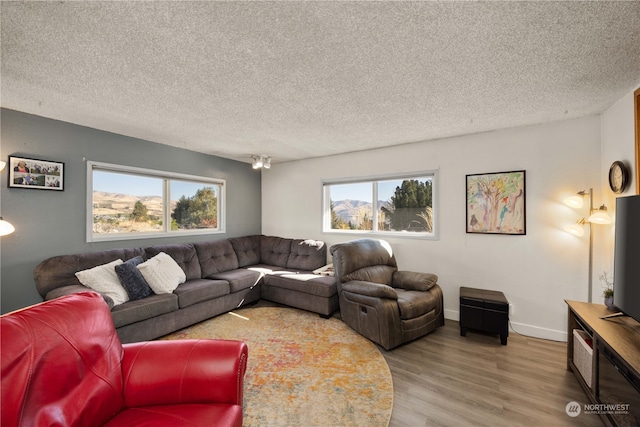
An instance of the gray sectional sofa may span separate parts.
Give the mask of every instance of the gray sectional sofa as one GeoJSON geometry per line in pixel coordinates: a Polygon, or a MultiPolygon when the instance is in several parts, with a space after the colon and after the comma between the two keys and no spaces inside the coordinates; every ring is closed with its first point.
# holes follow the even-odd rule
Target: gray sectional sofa
{"type": "MultiPolygon", "coordinates": [[[[257,301],[261,298],[316,313],[328,318],[339,306],[335,277],[316,275],[311,272],[327,264],[327,249],[322,241],[291,239],[260,235],[242,237],[188,244],[159,245],[142,248],[127,248],[80,254],[56,256],[45,260],[35,268],[34,277],[38,291],[45,300],[86,290],[74,273],[120,259],[126,261],[138,256],[148,259],[162,252],[171,256],[185,273],[186,281],[178,286],[172,293],[156,294],[114,306],[111,300],[113,322],[123,343],[151,340],[204,320],[257,301]]],[[[103,295],[108,305],[111,298],[103,295]]]]}

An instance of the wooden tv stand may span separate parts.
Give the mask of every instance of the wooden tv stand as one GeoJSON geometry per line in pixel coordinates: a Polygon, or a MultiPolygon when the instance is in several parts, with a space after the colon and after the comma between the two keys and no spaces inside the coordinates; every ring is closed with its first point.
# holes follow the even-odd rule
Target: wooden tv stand
{"type": "MultiPolygon", "coordinates": [[[[604,374],[599,372],[599,360],[610,363],[602,357],[605,353],[616,361],[614,365],[618,372],[623,371],[631,379],[628,383],[640,384],[640,323],[629,317],[615,317],[608,319],[600,318],[612,314],[604,305],[573,301],[565,301],[569,308],[568,312],[567,369],[573,371],[592,404],[606,404],[629,403],[633,402],[608,402],[604,390],[600,390],[600,381],[604,374]],[[577,362],[585,371],[584,359],[574,360],[574,332],[575,328],[586,337],[591,339],[593,352],[590,363],[591,371],[591,377],[590,386],[578,369],[577,362]],[[603,351],[603,355],[598,354],[603,351]]],[[[624,425],[628,422],[622,417],[610,414],[600,414],[605,424],[615,426],[624,425]]],[[[640,393],[633,394],[634,403],[640,400],[640,393]]],[[[608,365],[602,367],[603,371],[612,368],[608,365]]],[[[620,376],[620,381],[624,382],[624,378],[620,376]]],[[[584,354],[575,356],[584,357],[584,354]]],[[[633,390],[632,386],[628,389],[633,390]]]]}

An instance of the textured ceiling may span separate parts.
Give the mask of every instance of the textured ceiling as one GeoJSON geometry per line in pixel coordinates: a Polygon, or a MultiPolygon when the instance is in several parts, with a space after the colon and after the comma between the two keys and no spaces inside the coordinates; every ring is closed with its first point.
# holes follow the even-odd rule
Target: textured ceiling
{"type": "Polygon", "coordinates": [[[545,122],[600,113],[640,84],[640,2],[192,2],[188,1],[150,2],[1,2],[1,99],[2,107],[247,162],[252,154],[270,154],[274,163],[545,122]]]}

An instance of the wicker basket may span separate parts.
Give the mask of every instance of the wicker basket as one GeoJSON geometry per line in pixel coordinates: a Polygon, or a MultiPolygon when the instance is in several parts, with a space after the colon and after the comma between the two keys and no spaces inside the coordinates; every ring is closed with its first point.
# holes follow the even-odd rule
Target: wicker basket
{"type": "Polygon", "coordinates": [[[592,374],[593,352],[593,348],[585,340],[591,340],[590,336],[585,331],[578,329],[574,329],[573,332],[574,337],[573,344],[573,362],[578,369],[584,380],[589,387],[592,387],[592,374]]]}

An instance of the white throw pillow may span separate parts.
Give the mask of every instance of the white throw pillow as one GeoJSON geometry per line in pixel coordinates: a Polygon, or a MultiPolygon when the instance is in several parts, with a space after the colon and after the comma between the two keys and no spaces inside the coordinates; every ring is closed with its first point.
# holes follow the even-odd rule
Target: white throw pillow
{"type": "Polygon", "coordinates": [[[136,266],[153,291],[157,294],[170,293],[177,288],[178,285],[186,281],[186,275],[180,266],[167,253],[162,252],[143,263],[136,266]]]}
{"type": "Polygon", "coordinates": [[[115,266],[124,263],[121,259],[106,264],[97,266],[93,268],[77,272],[75,274],[79,281],[85,286],[91,289],[109,296],[113,301],[115,306],[123,303],[129,300],[129,296],[119,280],[115,270],[115,266]]]}

